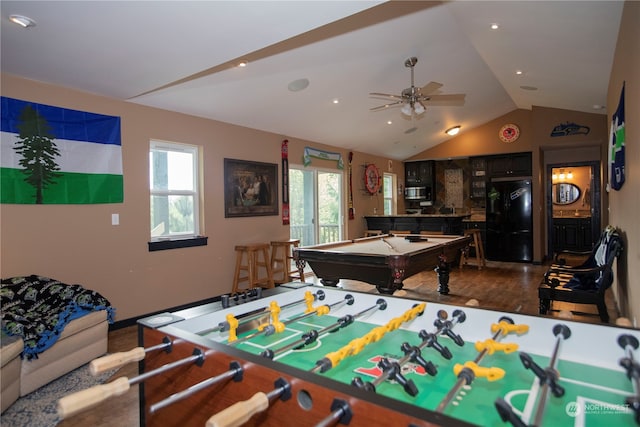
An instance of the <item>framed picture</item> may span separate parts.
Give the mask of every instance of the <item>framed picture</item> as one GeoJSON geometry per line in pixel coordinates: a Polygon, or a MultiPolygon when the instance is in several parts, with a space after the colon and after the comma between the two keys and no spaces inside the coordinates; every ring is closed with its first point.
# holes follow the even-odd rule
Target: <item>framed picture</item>
{"type": "Polygon", "coordinates": [[[278,194],[278,164],[256,162],[224,158],[224,174],[225,218],[255,216],[279,215],[278,194]]]}

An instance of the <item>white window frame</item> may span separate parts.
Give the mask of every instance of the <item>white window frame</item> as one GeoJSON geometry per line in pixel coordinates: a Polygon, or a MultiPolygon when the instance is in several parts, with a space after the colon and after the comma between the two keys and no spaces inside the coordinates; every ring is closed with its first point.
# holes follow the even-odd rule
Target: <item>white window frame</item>
{"type": "Polygon", "coordinates": [[[200,223],[200,202],[201,198],[200,191],[201,186],[199,181],[200,171],[200,147],[195,145],[155,140],[151,140],[149,152],[149,174],[150,204],[153,196],[191,196],[193,199],[193,220],[194,228],[193,232],[185,233],[177,233],[166,235],[152,236],[152,231],[153,225],[150,221],[150,241],[155,242],[171,240],[181,240],[200,237],[201,224],[200,223]],[[155,151],[162,151],[188,153],[192,155],[193,186],[193,190],[174,190],[168,189],[164,190],[155,189],[151,188],[152,178],[152,153],[155,151]]]}
{"type": "Polygon", "coordinates": [[[383,175],[383,212],[387,200],[390,200],[391,204],[391,208],[392,212],[384,212],[385,215],[397,215],[397,190],[396,192],[397,184],[397,175],[393,173],[384,172],[383,175]],[[387,187],[386,189],[386,184],[389,179],[391,182],[390,191],[391,197],[386,197],[387,187]]]}

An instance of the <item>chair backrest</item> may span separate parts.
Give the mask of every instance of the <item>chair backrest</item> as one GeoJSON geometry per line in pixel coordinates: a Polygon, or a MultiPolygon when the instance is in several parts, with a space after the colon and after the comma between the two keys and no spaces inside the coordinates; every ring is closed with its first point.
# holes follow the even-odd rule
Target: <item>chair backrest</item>
{"type": "Polygon", "coordinates": [[[612,266],[615,259],[619,256],[623,249],[623,242],[617,230],[611,226],[607,226],[603,231],[592,251],[588,259],[581,265],[575,268],[601,268],[594,274],[587,273],[583,274],[577,273],[566,286],[583,289],[594,289],[604,291],[612,285],[613,281],[613,275],[612,266]]]}

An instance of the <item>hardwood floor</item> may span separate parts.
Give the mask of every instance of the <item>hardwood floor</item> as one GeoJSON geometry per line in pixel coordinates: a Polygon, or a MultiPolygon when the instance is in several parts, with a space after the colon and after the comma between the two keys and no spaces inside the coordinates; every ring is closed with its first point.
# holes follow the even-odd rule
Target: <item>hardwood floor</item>
{"type": "MultiPolygon", "coordinates": [[[[538,315],[537,287],[547,267],[539,265],[487,261],[487,266],[479,271],[475,265],[468,264],[461,269],[456,268],[451,271],[449,285],[450,295],[440,295],[437,291],[438,285],[436,275],[433,271],[427,270],[405,280],[404,296],[408,298],[457,305],[465,305],[469,300],[476,299],[480,307],[505,312],[514,312],[532,315],[538,315]]],[[[122,396],[113,397],[92,409],[63,421],[58,425],[62,427],[107,426],[133,427],[139,425],[138,386],[134,385],[122,396]]],[[[555,302],[549,315],[558,317],[568,315],[574,320],[596,323],[600,323],[595,307],[555,302]],[[592,315],[570,314],[566,310],[579,312],[592,315]]],[[[137,346],[137,325],[109,332],[109,352],[127,351],[137,346]]],[[[338,285],[347,290],[376,293],[374,286],[351,280],[344,280],[338,285]]],[[[131,364],[121,369],[112,376],[111,380],[124,376],[131,378],[137,375],[137,364],[131,364]]],[[[619,317],[615,307],[611,291],[607,291],[607,305],[612,322],[619,317]]],[[[307,277],[307,282],[320,283],[316,277],[307,277]]]]}

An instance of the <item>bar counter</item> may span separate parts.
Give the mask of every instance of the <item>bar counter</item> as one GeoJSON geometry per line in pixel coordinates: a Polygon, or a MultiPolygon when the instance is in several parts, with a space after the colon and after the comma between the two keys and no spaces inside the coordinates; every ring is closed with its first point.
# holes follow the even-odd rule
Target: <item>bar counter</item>
{"type": "Polygon", "coordinates": [[[453,214],[410,214],[388,215],[375,215],[365,216],[367,223],[367,228],[371,230],[380,230],[385,233],[391,230],[409,231],[416,234],[422,231],[433,232],[440,232],[451,235],[459,235],[463,234],[463,227],[462,223],[463,219],[470,217],[471,213],[463,213],[453,214]]]}

